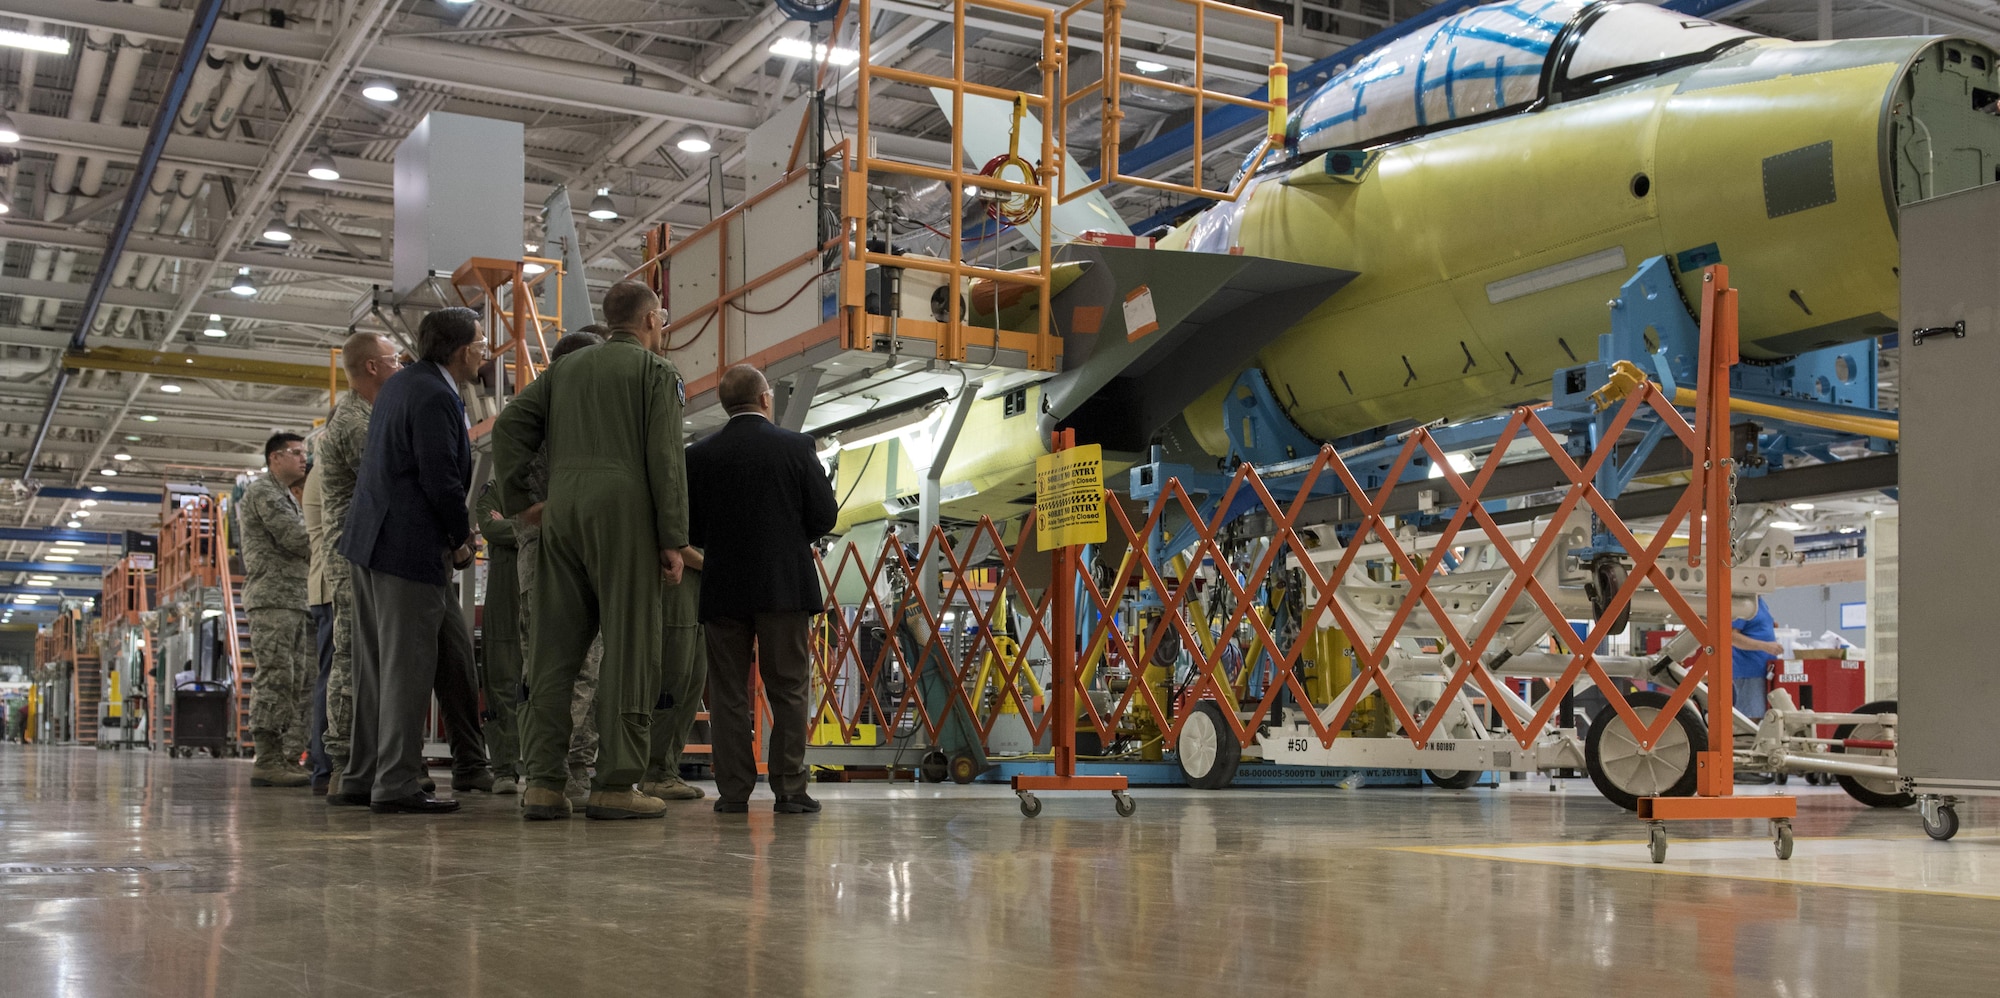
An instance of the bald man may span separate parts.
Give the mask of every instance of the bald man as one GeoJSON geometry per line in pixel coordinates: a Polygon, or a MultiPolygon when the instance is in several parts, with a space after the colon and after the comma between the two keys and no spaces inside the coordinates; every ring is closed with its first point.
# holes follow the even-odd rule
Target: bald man
{"type": "Polygon", "coordinates": [[[718,383],[718,399],[731,418],[724,428],[691,447],[685,456],[690,490],[690,536],[706,558],[698,603],[708,657],[708,692],[718,813],[744,813],[757,778],[748,677],[754,669],[761,677],[772,714],[767,765],[776,814],[817,814],[821,805],[808,795],[805,756],[811,674],[809,639],[812,619],[824,606],[812,545],[835,527],[838,505],[811,438],[772,423],[773,394],[763,374],[747,364],[726,370],[718,383]]]}
{"type": "Polygon", "coordinates": [[[349,389],[339,400],[317,445],[315,476],[321,480],[323,543],[328,559],[326,578],[333,618],[333,657],[326,690],[327,721],[322,743],[330,766],[329,802],[341,801],[339,779],[349,760],[353,715],[353,630],[355,614],[350,565],[338,551],[359,470],[374,399],[388,379],[403,367],[396,346],[386,337],[366,331],[352,334],[343,344],[341,358],[349,389]]]}

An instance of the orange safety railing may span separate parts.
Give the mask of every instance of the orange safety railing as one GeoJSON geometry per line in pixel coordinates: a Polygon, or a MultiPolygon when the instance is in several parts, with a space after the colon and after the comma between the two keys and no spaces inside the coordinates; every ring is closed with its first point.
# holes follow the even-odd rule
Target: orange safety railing
{"type": "MultiPolygon", "coordinates": [[[[145,635],[147,614],[153,609],[154,598],[151,556],[129,554],[105,569],[99,606],[103,652],[101,657],[108,659],[112,652],[111,638],[118,628],[141,629],[140,647],[143,688],[133,685],[132,677],[126,677],[127,698],[142,700],[142,711],[150,718],[160,701],[157,676],[153,667],[153,642],[145,635]]],[[[149,742],[156,736],[149,732],[149,742]]]]}
{"type": "Polygon", "coordinates": [[[1016,225],[1034,225],[1040,247],[1054,247],[1051,213],[1061,170],[1054,129],[1046,124],[1061,111],[1057,77],[1061,58],[1055,10],[1010,0],[962,0],[952,6],[951,51],[952,73],[949,77],[874,64],[871,0],[853,0],[859,23],[856,95],[857,137],[842,191],[846,266],[842,276],[842,306],[848,314],[851,334],[872,339],[865,307],[867,266],[898,268],[944,275],[948,295],[938,357],[950,361],[967,361],[967,335],[974,330],[985,340],[996,332],[963,321],[966,279],[991,281],[990,295],[1004,303],[1007,291],[1032,292],[1037,303],[1035,335],[1028,339],[1027,368],[1044,371],[1058,370],[1062,341],[1050,334],[1051,275],[1045,254],[1030,269],[1006,270],[975,265],[965,261],[963,212],[951,210],[944,258],[893,254],[870,249],[871,178],[881,175],[921,178],[949,185],[951,206],[964,205],[970,187],[1006,206],[997,217],[1016,225]],[[871,96],[877,82],[944,91],[950,95],[949,163],[943,167],[884,157],[870,146],[874,117],[871,96]],[[966,78],[971,50],[966,41],[968,15],[973,8],[1025,25],[1040,43],[1039,90],[1018,90],[972,82],[966,78]],[[982,167],[965,163],[966,98],[969,94],[1008,102],[1016,107],[1015,151],[982,167]],[[1031,149],[1019,149],[1020,122],[1032,114],[1041,120],[1040,141],[1031,149]]]}
{"type": "Polygon", "coordinates": [[[937,528],[916,549],[891,534],[878,552],[848,547],[821,569],[828,600],[816,665],[815,714],[847,744],[880,744],[863,737],[864,726],[879,723],[937,742],[956,719],[989,740],[1001,715],[1016,716],[1032,739],[1052,744],[1056,777],[1016,777],[1016,789],[1124,789],[1123,777],[1076,777],[1075,734],[1089,731],[1105,745],[1140,730],[1173,749],[1194,707],[1207,700],[1241,745],[1253,742],[1282,699],[1315,704],[1300,673],[1320,627],[1336,626],[1352,645],[1358,672],[1336,696],[1300,713],[1321,745],[1331,748],[1368,697],[1377,697],[1413,747],[1452,737],[1448,710],[1426,710],[1400,696],[1385,667],[1398,642],[1420,637],[1450,654],[1438,705],[1477,690],[1500,730],[1526,750],[1555,725],[1562,692],[1584,679],[1605,693],[1613,714],[1641,747],[1654,747],[1705,683],[1709,745],[1699,754],[1695,798],[1641,798],[1640,814],[1648,818],[1791,817],[1791,797],[1734,798],[1730,681],[1731,496],[1735,470],[1729,435],[1728,368],[1736,359],[1735,298],[1720,265],[1704,275],[1702,371],[1692,423],[1650,382],[1625,396],[1593,453],[1578,461],[1534,406],[1515,409],[1480,468],[1461,475],[1427,428],[1410,432],[1379,488],[1371,491],[1330,446],[1291,475],[1297,498],[1281,502],[1251,466],[1240,467],[1207,518],[1179,480],[1169,481],[1148,517],[1137,520],[1107,491],[1109,549],[1126,553],[1095,571],[1084,570],[1079,546],[1037,554],[1034,512],[1018,530],[1005,531],[988,518],[956,536],[937,528]],[[1562,477],[1554,524],[1588,512],[1624,551],[1629,570],[1581,640],[1570,642],[1568,617],[1535,568],[1563,553],[1569,530],[1545,529],[1522,551],[1483,504],[1497,469],[1525,455],[1546,460],[1562,477]],[[1642,415],[1657,422],[1693,456],[1691,477],[1662,521],[1643,543],[1593,483],[1624,432],[1642,415]],[[1642,719],[1599,659],[1599,650],[1642,590],[1697,639],[1684,676],[1652,719],[1642,719]],[[1566,661],[1538,706],[1508,693],[1502,628],[1525,619],[1564,637],[1566,661]],[[1452,512],[1440,533],[1410,540],[1387,510],[1406,470],[1425,462],[1443,477],[1426,484],[1452,512]],[[1358,528],[1324,570],[1329,548],[1300,534],[1315,482],[1336,478],[1360,513],[1358,528]],[[1470,626],[1453,624],[1454,548],[1489,541],[1501,563],[1476,569],[1504,575],[1470,626]],[[1257,593],[1279,572],[1298,573],[1307,582],[1300,628],[1288,636],[1258,611],[1257,593]],[[1361,550],[1381,551],[1403,588],[1388,617],[1365,612],[1342,586],[1370,582],[1361,550]],[[1268,546],[1249,559],[1231,557],[1230,511],[1247,505],[1271,524],[1268,546]],[[1189,659],[1182,681],[1155,681],[1143,666],[1162,645],[1177,645],[1189,659]],[[1170,522],[1191,545],[1186,558],[1157,564],[1147,556],[1149,541],[1170,522]],[[921,565],[942,562],[942,599],[917,591],[921,565]],[[1048,656],[1049,700],[1035,698],[1036,654],[1048,656]],[[1220,621],[1190,622],[1222,586],[1220,621]],[[1265,657],[1233,655],[1227,636],[1243,633],[1265,657]],[[1254,670],[1262,696],[1245,697],[1254,670]],[[879,640],[902,629],[910,640],[879,640]],[[997,614],[998,594],[1014,609],[997,614]]]}
{"type": "Polygon", "coordinates": [[[1139,72],[1127,66],[1143,60],[1181,60],[1152,48],[1128,56],[1123,22],[1126,0],[1084,0],[1065,9],[1059,17],[1065,56],[1058,143],[1068,149],[1072,111],[1094,97],[1102,106],[1096,140],[1099,150],[1098,178],[1082,186],[1061,185],[1061,199],[1064,203],[1116,182],[1191,196],[1233,201],[1241,194],[1251,175],[1273,149],[1283,150],[1289,96],[1288,69],[1283,60],[1283,18],[1216,0],[1171,0],[1170,6],[1191,7],[1192,29],[1188,36],[1189,83],[1179,83],[1165,76],[1139,72]],[[1178,183],[1121,173],[1119,166],[1124,104],[1128,90],[1157,90],[1191,99],[1191,183],[1178,183]],[[1211,18],[1247,22],[1270,29],[1272,36],[1266,96],[1263,100],[1212,88],[1208,73],[1211,18]],[[1205,130],[1205,113],[1216,105],[1234,105],[1267,113],[1267,127],[1263,141],[1233,187],[1210,187],[1204,180],[1204,156],[1213,149],[1205,130]],[[1096,74],[1072,74],[1076,54],[1083,51],[1078,31],[1094,21],[1094,33],[1101,38],[1103,62],[1096,74]]]}
{"type": "Polygon", "coordinates": [[[513,391],[518,391],[532,381],[539,369],[535,356],[545,358],[554,340],[562,335],[560,320],[563,310],[561,279],[565,265],[558,259],[535,257],[512,259],[472,257],[452,274],[452,287],[464,306],[485,311],[490,353],[496,358],[506,358],[513,371],[513,391]],[[543,314],[536,302],[537,292],[545,282],[554,290],[550,313],[543,314]]]}
{"type": "MultiPolygon", "coordinates": [[[[799,220],[798,198],[783,196],[803,192],[821,172],[813,167],[800,167],[724,212],[689,235],[675,240],[664,225],[648,232],[645,247],[648,260],[627,276],[645,279],[671,308],[672,318],[664,331],[664,344],[686,379],[689,398],[713,390],[723,370],[741,362],[767,368],[771,363],[842,336],[837,322],[821,321],[815,287],[828,272],[820,260],[838,240],[815,246],[816,231],[794,255],[760,264],[751,273],[750,244],[758,233],[788,232],[799,220]],[[812,295],[811,318],[782,338],[750,336],[744,325],[750,317],[778,313],[807,293],[812,295]],[[774,221],[760,223],[767,214],[774,221]]],[[[836,160],[845,155],[845,143],[828,150],[827,159],[836,160]]],[[[817,204],[818,192],[805,192],[804,203],[817,204]]]]}
{"type": "Polygon", "coordinates": [[[197,587],[216,587],[221,585],[222,575],[218,557],[218,530],[217,503],[213,497],[199,496],[186,502],[168,516],[161,530],[157,560],[158,592],[163,595],[197,587]]]}

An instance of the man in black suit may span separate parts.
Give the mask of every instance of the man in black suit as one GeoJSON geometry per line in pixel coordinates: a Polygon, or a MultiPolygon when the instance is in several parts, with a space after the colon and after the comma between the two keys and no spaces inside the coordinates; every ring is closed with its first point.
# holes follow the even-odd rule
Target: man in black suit
{"type": "Polygon", "coordinates": [[[425,317],[418,330],[419,361],[387,380],[374,402],[362,464],[339,550],[352,564],[355,601],[354,714],[350,760],[340,782],[345,794],[367,793],[375,813],[437,813],[457,810],[458,801],[437,799],[423,791],[422,729],[435,679],[462,676],[469,693],[473,672],[470,634],[450,587],[452,572],[470,565],[473,557],[467,499],[471,475],[469,425],[458,385],[471,379],[487,358],[476,311],[447,307],[425,317]]]}
{"type": "Polygon", "coordinates": [[[718,813],[742,813],[756,781],[748,680],[753,667],[760,673],[772,713],[767,764],[777,813],[817,813],[821,806],[807,794],[804,756],[810,711],[811,662],[808,643],[812,618],[823,609],[823,597],[812,545],[835,527],[838,505],[810,437],[772,424],[773,393],[762,373],[747,364],[724,372],[717,393],[731,419],[723,429],[687,450],[692,544],[706,553],[699,607],[709,656],[709,699],[718,813]]]}

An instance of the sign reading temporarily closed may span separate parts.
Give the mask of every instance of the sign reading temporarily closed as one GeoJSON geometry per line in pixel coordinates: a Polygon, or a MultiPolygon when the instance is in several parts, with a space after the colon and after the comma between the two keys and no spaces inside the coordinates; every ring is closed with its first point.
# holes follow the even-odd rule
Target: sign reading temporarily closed
{"type": "Polygon", "coordinates": [[[1092,444],[1074,447],[1037,458],[1036,531],[1039,551],[1048,551],[1057,547],[1106,542],[1107,524],[1104,500],[1101,445],[1092,444]]]}

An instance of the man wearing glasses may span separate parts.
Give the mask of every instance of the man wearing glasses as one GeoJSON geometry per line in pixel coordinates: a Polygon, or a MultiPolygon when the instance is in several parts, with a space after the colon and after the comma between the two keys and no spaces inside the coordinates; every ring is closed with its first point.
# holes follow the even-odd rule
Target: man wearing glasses
{"type": "Polygon", "coordinates": [[[307,609],[307,578],[311,549],[302,510],[292,488],[307,476],[307,452],[302,436],[281,432],[267,439],[264,452],[269,470],[248,485],[239,506],[240,540],[247,576],[242,596],[250,627],[254,668],[251,726],[256,752],[250,782],[253,787],[294,787],[306,785],[310,778],[299,762],[310,732],[307,713],[316,663],[307,609]]]}

